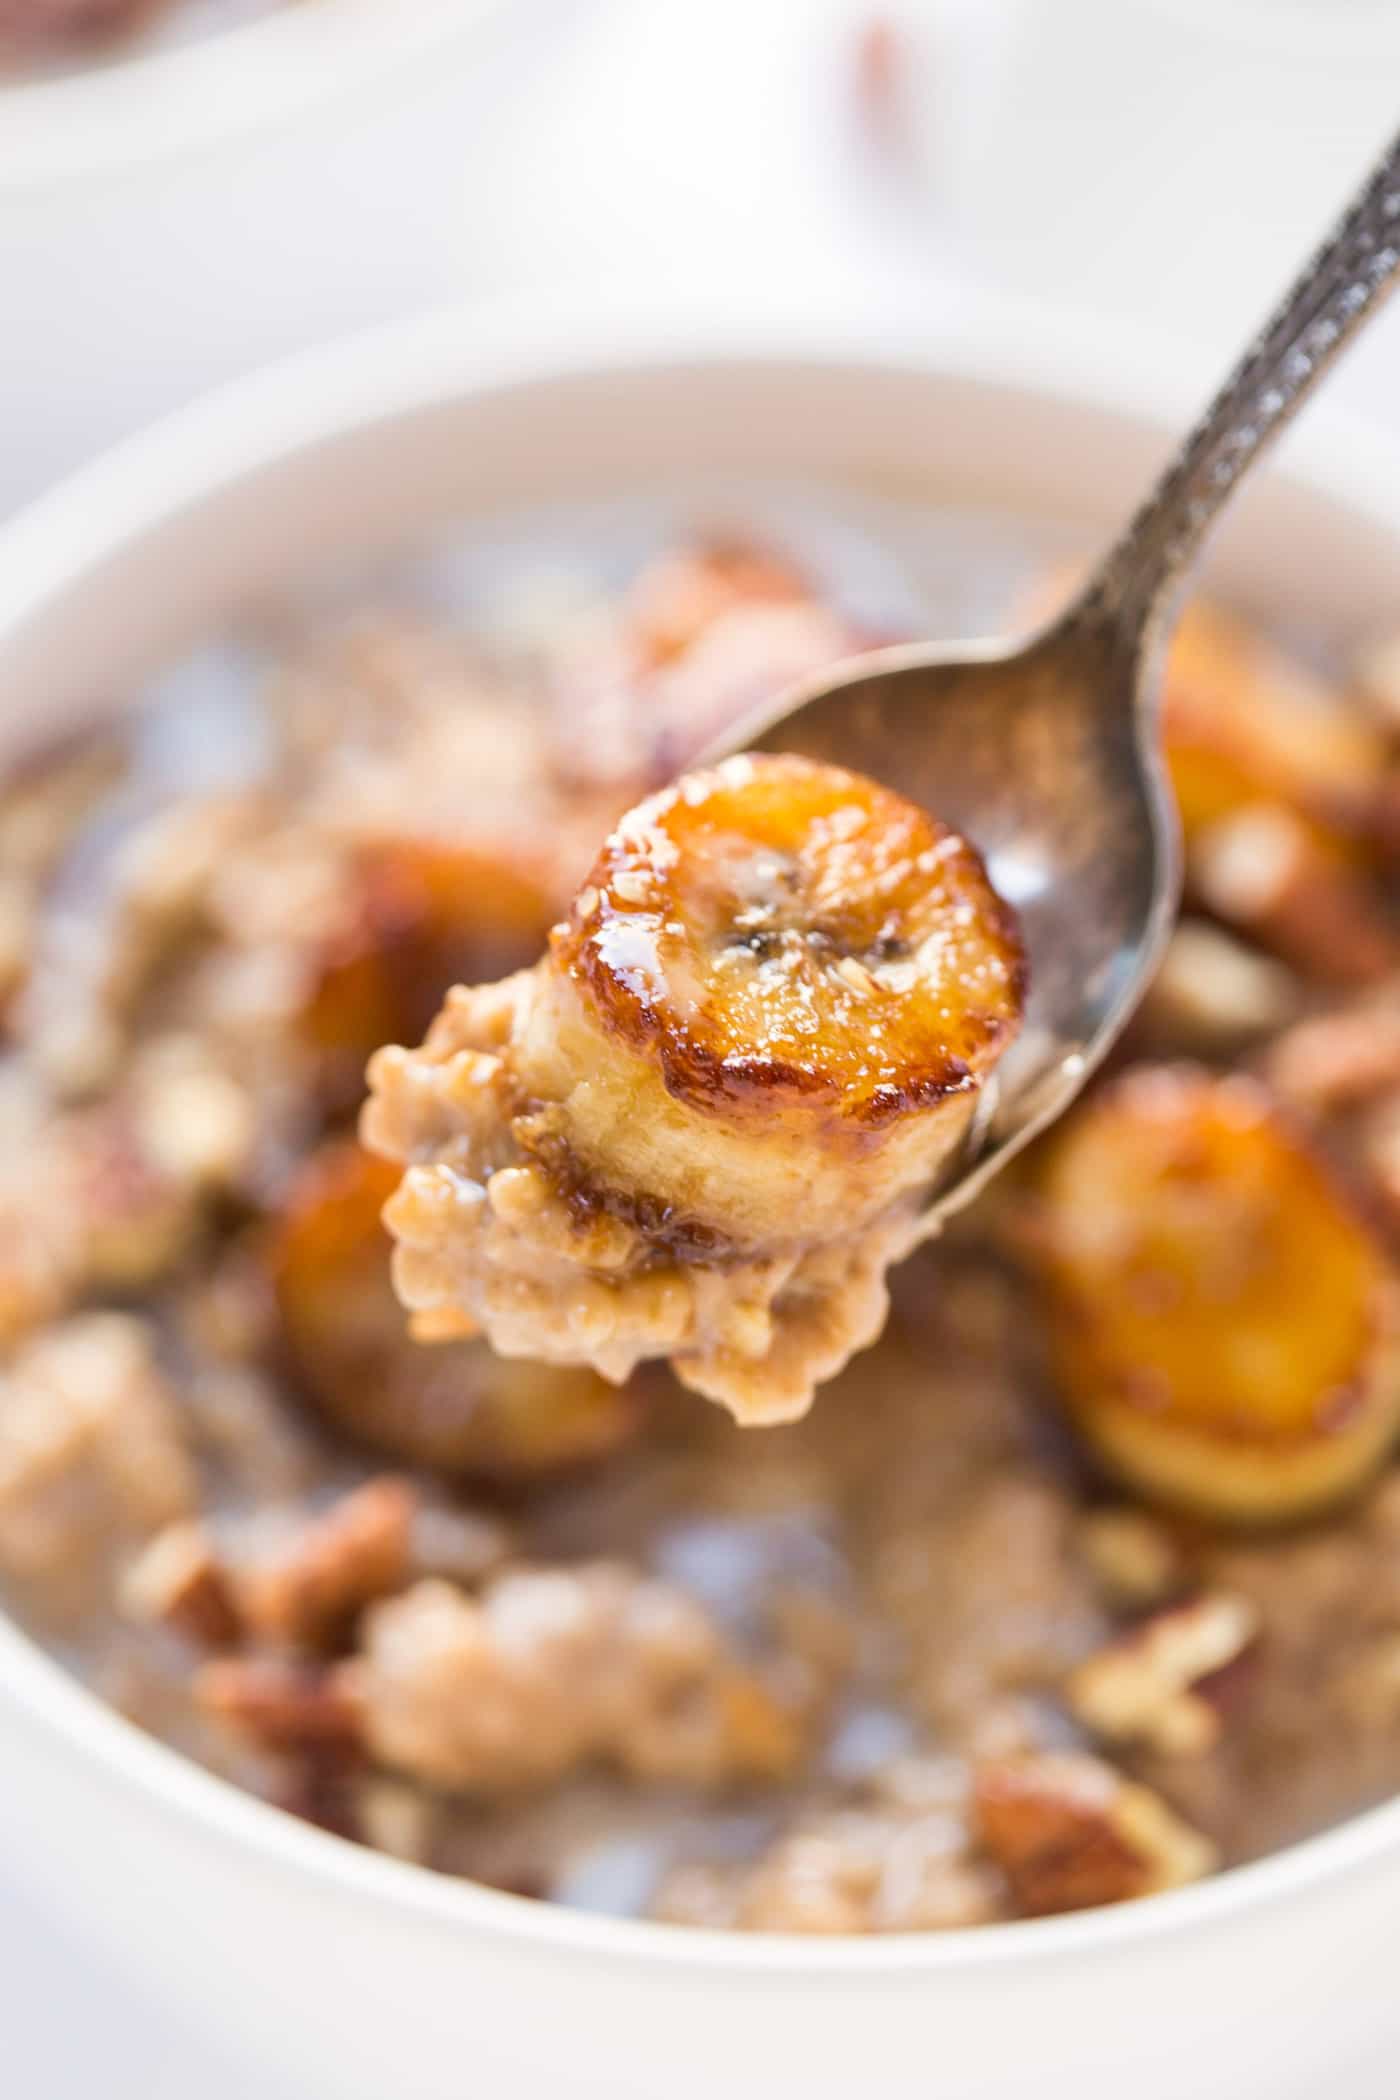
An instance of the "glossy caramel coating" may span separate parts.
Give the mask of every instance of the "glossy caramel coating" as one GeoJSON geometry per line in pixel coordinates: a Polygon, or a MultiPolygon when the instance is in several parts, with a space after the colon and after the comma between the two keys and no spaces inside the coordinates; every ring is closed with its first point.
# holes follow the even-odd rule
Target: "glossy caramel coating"
{"type": "Polygon", "coordinates": [[[1345,856],[1353,851],[1373,801],[1384,757],[1382,738],[1358,711],[1341,706],[1333,689],[1273,643],[1210,602],[1195,601],[1183,613],[1168,652],[1163,682],[1163,735],[1168,766],[1188,844],[1242,808],[1261,802],[1284,804],[1306,818],[1317,846],[1345,856]]]}
{"type": "Polygon", "coordinates": [[[1051,1364],[1059,1392],[1092,1449],[1136,1488],[1167,1503],[1231,1520],[1280,1521],[1327,1503],[1368,1475],[1392,1441],[1400,1414],[1396,1279],[1386,1252],[1315,1153],[1255,1081],[1183,1067],[1141,1067],[1130,1071],[1073,1114],[1040,1160],[1038,1235],[1051,1364]]]}
{"type": "Polygon", "coordinates": [[[1012,1038],[1020,1017],[1026,969],[1017,931],[972,847],[916,807],[868,779],[797,757],[749,754],[684,779],[631,811],[607,841],[564,927],[552,936],[552,962],[579,987],[601,1025],[659,1065],[668,1094],[691,1109],[732,1117],[791,1108],[826,1111],[835,1122],[868,1131],[972,1089],[1012,1038]]]}

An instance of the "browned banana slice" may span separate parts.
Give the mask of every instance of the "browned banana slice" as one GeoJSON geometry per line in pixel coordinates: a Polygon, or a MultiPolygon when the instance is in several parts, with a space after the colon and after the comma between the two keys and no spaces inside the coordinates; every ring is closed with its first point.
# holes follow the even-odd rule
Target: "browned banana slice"
{"type": "Polygon", "coordinates": [[[1170,771],[1188,841],[1244,807],[1261,802],[1284,803],[1308,818],[1318,845],[1349,851],[1374,804],[1384,765],[1384,739],[1357,709],[1343,706],[1334,690],[1270,641],[1212,604],[1198,601],[1188,607],[1173,638],[1164,679],[1164,735],[1170,771]]]}
{"type": "Polygon", "coordinates": [[[1052,1364],[1061,1394],[1092,1449],[1133,1485],[1163,1502],[1228,1520],[1280,1521],[1326,1504],[1364,1479],[1390,1444],[1400,1416],[1397,1286],[1385,1252],[1315,1155],[1256,1082],[1182,1067],[1142,1067],[1128,1072],[1074,1115],[1050,1146],[1041,1164],[1039,1223],[1052,1364]]]}
{"type": "Polygon", "coordinates": [[[398,1182],[394,1170],[348,1142],[328,1145],[308,1162],[292,1190],[268,1254],[285,1337],[301,1382],[322,1415],[355,1438],[411,1463],[506,1479],[527,1477],[603,1455],[633,1434],[641,1413],[635,1398],[586,1371],[502,1360],[481,1341],[459,1340],[422,1347],[409,1338],[389,1277],[390,1240],[380,1220],[381,1207],[398,1182]]]}
{"type": "Polygon", "coordinates": [[[748,1250],[791,1240],[797,1201],[805,1233],[833,1233],[927,1176],[965,1127],[978,1086],[1016,1030],[1024,969],[1017,934],[972,848],[909,803],[857,776],[794,757],[748,757],[687,779],[638,807],[610,837],[550,952],[547,1005],[558,1033],[538,1029],[522,1048],[521,1077],[546,1098],[565,1098],[565,1140],[586,1179],[649,1197],[748,1250]]]}
{"type": "Polygon", "coordinates": [[[918,1202],[965,1132],[981,1087],[1019,1025],[1025,970],[1017,931],[972,847],[905,800],[863,778],[796,757],[740,757],[642,802],[613,832],[542,964],[502,986],[453,995],[420,1052],[384,1051],[374,1060],[366,1142],[410,1168],[386,1215],[401,1244],[395,1275],[404,1301],[419,1311],[467,1313],[502,1351],[588,1362],[619,1378],[644,1356],[669,1355],[682,1379],[752,1419],[790,1416],[884,1321],[883,1271],[911,1242],[918,1202]]]}
{"type": "Polygon", "coordinates": [[[506,973],[533,960],[558,912],[560,898],[551,894],[543,875],[517,853],[424,838],[403,837],[364,845],[355,856],[349,911],[320,961],[303,1019],[304,1034],[325,1059],[327,1091],[337,1099],[359,1099],[364,1063],[377,1045],[387,1040],[416,1037],[425,1030],[449,985],[506,973]]]}
{"type": "MultiPolygon", "coordinates": [[[[1164,750],[1188,846],[1243,811],[1281,805],[1306,823],[1313,853],[1342,862],[1362,854],[1378,819],[1385,794],[1386,750],[1383,731],[1325,680],[1273,641],[1210,600],[1194,599],[1185,607],[1172,638],[1164,669],[1162,730],[1164,750]]],[[[1040,621],[1064,603],[1078,574],[1059,567],[1036,581],[1021,610],[1029,622],[1040,621]]]]}

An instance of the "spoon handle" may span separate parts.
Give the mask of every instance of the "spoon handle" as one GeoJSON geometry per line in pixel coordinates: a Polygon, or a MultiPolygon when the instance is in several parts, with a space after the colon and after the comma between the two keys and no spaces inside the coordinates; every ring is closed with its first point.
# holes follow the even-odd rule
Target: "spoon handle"
{"type": "Polygon", "coordinates": [[[1244,474],[1286,425],[1336,358],[1381,304],[1400,271],[1400,141],[1397,137],[1190,432],[1147,498],[1101,563],[1071,617],[1092,626],[1113,628],[1120,642],[1135,648],[1158,627],[1176,584],[1244,474]]]}

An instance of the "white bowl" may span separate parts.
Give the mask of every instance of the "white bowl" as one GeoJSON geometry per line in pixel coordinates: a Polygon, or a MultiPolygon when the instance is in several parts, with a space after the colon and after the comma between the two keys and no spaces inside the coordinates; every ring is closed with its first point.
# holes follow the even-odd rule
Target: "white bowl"
{"type": "Polygon", "coordinates": [[[203,390],[291,351],[405,314],[518,275],[500,174],[555,75],[563,76],[592,11],[582,0],[286,0],[266,14],[199,38],[138,40],[110,60],[41,79],[0,81],[0,271],[5,319],[0,344],[0,518],[102,448],[203,390]]]}
{"type": "MultiPolygon", "coordinates": [[[[1400,1805],[1381,1809],[1256,1866],[1133,1907],[974,1932],[861,1941],[730,1937],[583,1916],[427,1874],[322,1835],[206,1776],[108,1712],[11,1627],[0,1625],[0,1840],[13,1867],[93,1938],[207,2024],[278,2063],[288,2079],[353,2100],[460,2100],[463,2093],[711,2100],[717,2092],[823,2100],[1074,2094],[1076,2100],[1312,2100],[1329,2085],[1354,2097],[1384,2091],[1376,2065],[1400,2040],[1391,1928],[1400,1894],[1400,1805]]],[[[71,482],[0,537],[0,680],[9,746],[118,694],[268,581],[330,555],[360,554],[443,520],[544,498],[608,492],[715,466],[807,475],[1057,514],[1092,531],[1117,518],[1164,447],[1162,425],[1133,407],[1122,358],[1099,370],[1055,343],[1040,316],[1004,316],[917,349],[893,329],[653,327],[550,313],[525,326],[447,319],[295,363],[190,411],[71,482]]],[[[1240,595],[1353,633],[1393,608],[1400,484],[1395,454],[1333,430],[1245,498],[1221,558],[1225,581],[1240,595]]],[[[1154,382],[1155,408],[1175,418],[1181,405],[1154,382]]]]}

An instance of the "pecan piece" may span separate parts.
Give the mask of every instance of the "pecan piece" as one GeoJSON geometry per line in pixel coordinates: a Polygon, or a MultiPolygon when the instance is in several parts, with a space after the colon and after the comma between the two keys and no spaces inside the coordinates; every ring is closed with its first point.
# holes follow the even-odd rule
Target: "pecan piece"
{"type": "Polygon", "coordinates": [[[122,1587],[122,1605],[135,1618],[166,1625],[193,1643],[213,1649],[236,1646],[244,1626],[230,1577],[205,1527],[196,1520],[183,1520],[167,1526],[150,1542],[127,1571],[122,1587]]]}
{"type": "Polygon", "coordinates": [[[1221,1712],[1208,1695],[1212,1680],[1240,1658],[1256,1639],[1259,1627],[1258,1610],[1246,1597],[1216,1592],[1160,1612],[1106,1644],[1071,1673],[1067,1688],[1068,1703],[1078,1719],[1095,1734],[1113,1741],[1139,1742],[1166,1756],[1195,1756],[1214,1748],[1222,1730],[1221,1712]]]}
{"type": "Polygon", "coordinates": [[[401,1586],[408,1577],[416,1496],[410,1484],[389,1475],[366,1482],[308,1523],[283,1552],[244,1573],[241,1586],[245,1610],[257,1633],[304,1648],[334,1642],[364,1606],[401,1586]]]}
{"type": "Polygon", "coordinates": [[[973,1815],[980,1840],[1005,1874],[1018,1908],[1027,1915],[1053,1914],[1123,1901],[1184,1884],[1213,1870],[1217,1858],[1209,1841],[1178,1819],[1155,1792],[1129,1781],[1095,1758],[1073,1752],[1030,1756],[982,1765],[974,1778],[973,1815]]]}
{"type": "Polygon", "coordinates": [[[352,1687],[340,1673],[270,1657],[219,1658],[204,1664],[195,1677],[196,1700],[208,1715],[263,1750],[341,1753],[358,1750],[361,1743],[361,1712],[352,1687]]]}
{"type": "Polygon", "coordinates": [[[1396,943],[1382,915],[1375,892],[1352,868],[1328,854],[1302,817],[1278,804],[1249,805],[1213,825],[1197,840],[1190,869],[1201,898],[1211,910],[1271,948],[1296,967],[1334,983],[1363,985],[1376,982],[1396,966],[1396,943]]]}

